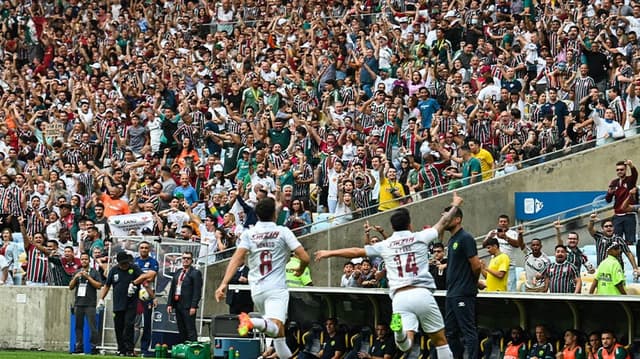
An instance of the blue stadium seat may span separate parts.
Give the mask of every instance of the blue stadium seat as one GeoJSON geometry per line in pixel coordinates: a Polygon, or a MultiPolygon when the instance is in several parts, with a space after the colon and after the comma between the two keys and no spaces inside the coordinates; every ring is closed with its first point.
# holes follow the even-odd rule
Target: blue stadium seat
{"type": "MultiPolygon", "coordinates": [[[[584,245],[581,250],[586,256],[593,255],[595,256],[597,254],[595,245],[584,245]]],[[[595,262],[594,263],[595,265],[595,262]]]]}

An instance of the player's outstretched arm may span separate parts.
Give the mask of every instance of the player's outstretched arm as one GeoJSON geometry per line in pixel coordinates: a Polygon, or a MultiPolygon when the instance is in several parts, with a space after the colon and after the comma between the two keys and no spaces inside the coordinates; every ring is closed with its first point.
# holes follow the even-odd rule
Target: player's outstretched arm
{"type": "Polygon", "coordinates": [[[219,286],[215,292],[215,298],[218,303],[225,297],[228,284],[236,272],[238,267],[240,266],[248,250],[244,248],[237,248],[232,257],[228,265],[223,278],[219,286]]]}
{"type": "Polygon", "coordinates": [[[304,272],[310,262],[310,257],[308,253],[306,251],[303,246],[300,246],[296,248],[294,252],[300,261],[300,266],[296,269],[294,274],[297,276],[301,276],[304,272]]]}
{"type": "Polygon", "coordinates": [[[333,257],[355,258],[360,257],[366,257],[366,251],[362,248],[354,247],[352,248],[347,248],[332,250],[320,250],[315,253],[315,261],[317,262],[323,259],[333,257]]]}
{"type": "Polygon", "coordinates": [[[440,219],[433,227],[433,228],[437,230],[439,234],[442,234],[448,226],[454,217],[457,211],[457,208],[461,206],[463,202],[463,200],[454,190],[453,194],[453,198],[450,206],[450,210],[444,213],[440,219]]]}

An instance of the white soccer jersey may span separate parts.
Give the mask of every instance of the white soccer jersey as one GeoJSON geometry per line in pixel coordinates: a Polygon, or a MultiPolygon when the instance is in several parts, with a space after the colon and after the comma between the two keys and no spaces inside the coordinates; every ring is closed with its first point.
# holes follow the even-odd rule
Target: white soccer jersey
{"type": "Polygon", "coordinates": [[[278,289],[287,288],[286,283],[285,268],[290,257],[290,253],[296,249],[301,245],[289,228],[277,225],[273,222],[258,222],[254,227],[244,231],[241,235],[238,247],[249,250],[249,259],[248,264],[250,269],[248,279],[253,293],[274,289],[278,289]]]}
{"type": "Polygon", "coordinates": [[[366,255],[370,257],[375,256],[381,256],[385,262],[385,266],[390,289],[390,294],[392,297],[397,289],[408,286],[422,287],[432,289],[436,288],[434,280],[429,271],[429,251],[428,244],[438,238],[438,232],[433,227],[420,232],[400,231],[394,232],[392,236],[381,242],[371,245],[365,246],[366,255]]]}

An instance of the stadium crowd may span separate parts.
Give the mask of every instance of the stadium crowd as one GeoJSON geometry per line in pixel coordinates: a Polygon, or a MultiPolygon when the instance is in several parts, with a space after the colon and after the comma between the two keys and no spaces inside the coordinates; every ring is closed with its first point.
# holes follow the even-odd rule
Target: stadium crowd
{"type": "Polygon", "coordinates": [[[330,213],[340,223],[513,171],[568,152],[636,134],[636,119],[640,117],[637,31],[640,23],[640,3],[620,1],[444,1],[214,1],[3,1],[0,31],[0,191],[3,234],[3,280],[21,284],[20,244],[11,243],[12,233],[22,233],[27,241],[27,283],[47,283],[46,253],[59,253],[68,275],[80,266],[78,254],[87,251],[98,268],[111,242],[109,217],[149,212],[153,223],[135,234],[158,235],[208,243],[206,263],[225,257],[242,230],[257,222],[253,207],[262,197],[273,196],[278,200],[278,221],[299,234],[309,233],[313,213],[330,213]]]}

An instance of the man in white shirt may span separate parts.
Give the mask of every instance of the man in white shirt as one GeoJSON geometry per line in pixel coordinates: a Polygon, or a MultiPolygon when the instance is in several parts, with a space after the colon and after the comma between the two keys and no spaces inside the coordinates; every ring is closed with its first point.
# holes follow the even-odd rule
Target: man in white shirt
{"type": "Polygon", "coordinates": [[[425,333],[429,335],[436,350],[439,359],[454,358],[445,336],[443,319],[438,306],[431,292],[436,289],[435,282],[429,271],[429,244],[438,238],[449,226],[451,222],[458,212],[462,199],[454,192],[451,207],[433,227],[419,232],[412,232],[412,226],[408,210],[404,208],[397,209],[391,216],[391,223],[394,233],[386,240],[360,248],[346,248],[334,250],[321,250],[315,253],[316,261],[331,257],[343,257],[352,258],[368,256],[370,257],[379,256],[387,263],[386,267],[392,301],[393,313],[390,326],[394,333],[396,344],[400,350],[407,351],[412,347],[414,337],[420,324],[425,333]]]}

